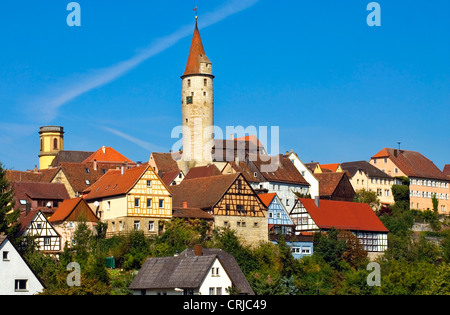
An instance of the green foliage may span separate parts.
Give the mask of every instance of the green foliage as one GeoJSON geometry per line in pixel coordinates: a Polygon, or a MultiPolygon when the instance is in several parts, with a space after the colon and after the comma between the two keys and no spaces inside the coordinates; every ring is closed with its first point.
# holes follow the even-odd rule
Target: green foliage
{"type": "Polygon", "coordinates": [[[314,253],[320,256],[333,268],[337,270],[341,270],[345,267],[343,263],[343,253],[347,250],[347,246],[346,242],[338,237],[338,231],[332,227],[327,233],[315,233],[314,238],[314,253]]]}
{"type": "Polygon", "coordinates": [[[128,288],[145,259],[150,256],[170,256],[196,244],[222,249],[233,255],[256,294],[261,295],[358,295],[411,294],[450,294],[450,233],[434,233],[444,239],[440,247],[430,242],[424,237],[414,237],[409,230],[414,218],[414,212],[396,203],[390,212],[381,217],[393,230],[388,235],[388,249],[379,261],[381,273],[381,287],[369,286],[366,279],[370,272],[366,268],[368,263],[367,254],[353,233],[331,229],[326,233],[315,234],[314,254],[298,260],[293,258],[291,250],[282,236],[278,238],[276,245],[269,242],[262,242],[256,246],[249,247],[239,238],[234,230],[227,228],[216,228],[208,235],[207,223],[197,220],[187,223],[181,220],[172,220],[165,225],[165,232],[158,236],[148,237],[138,231],[106,239],[94,236],[83,222],[79,223],[75,234],[76,246],[70,249],[66,246],[58,260],[34,250],[33,239],[27,239],[25,250],[25,258],[47,286],[43,294],[86,295],[102,294],[119,295],[133,294],[128,288]],[[65,281],[69,273],[66,269],[67,264],[73,260],[82,264],[81,287],[69,287],[65,281]],[[105,257],[115,257],[117,269],[105,269],[105,257]]]}
{"type": "Polygon", "coordinates": [[[19,226],[17,222],[20,216],[20,210],[15,208],[14,192],[6,176],[6,171],[0,162],[0,234],[4,233],[4,234],[9,236],[10,240],[14,242],[15,235],[18,232],[19,226]]]}
{"type": "Polygon", "coordinates": [[[410,201],[410,197],[409,186],[407,185],[392,185],[392,191],[395,203],[398,207],[400,207],[404,209],[409,209],[410,201]]]}
{"type": "Polygon", "coordinates": [[[373,209],[378,209],[380,205],[380,201],[376,193],[372,191],[368,191],[364,189],[360,189],[355,191],[354,202],[365,203],[369,204],[369,206],[373,209]]]}

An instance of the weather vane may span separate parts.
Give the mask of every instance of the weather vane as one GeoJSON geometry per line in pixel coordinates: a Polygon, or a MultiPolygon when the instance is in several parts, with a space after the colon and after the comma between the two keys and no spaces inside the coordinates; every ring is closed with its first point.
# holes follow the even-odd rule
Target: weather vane
{"type": "Polygon", "coordinates": [[[193,10],[195,13],[195,19],[198,19],[197,10],[197,5],[193,10]]]}

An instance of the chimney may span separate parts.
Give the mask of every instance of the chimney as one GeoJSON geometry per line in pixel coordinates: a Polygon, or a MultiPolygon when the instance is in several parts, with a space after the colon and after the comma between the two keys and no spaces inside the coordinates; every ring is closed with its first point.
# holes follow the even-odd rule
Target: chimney
{"type": "Polygon", "coordinates": [[[396,149],[394,149],[394,157],[397,158],[398,152],[398,150],[396,149]]]}
{"type": "Polygon", "coordinates": [[[122,164],[121,169],[121,175],[123,175],[124,174],[125,166],[126,165],[122,164]]]}
{"type": "Polygon", "coordinates": [[[194,252],[195,256],[202,256],[203,254],[202,249],[202,245],[194,245],[194,252]]]}
{"type": "Polygon", "coordinates": [[[230,134],[230,140],[234,140],[234,134],[230,134]]]}
{"type": "Polygon", "coordinates": [[[93,162],[93,167],[94,171],[97,171],[97,161],[95,158],[93,162]]]}
{"type": "Polygon", "coordinates": [[[183,201],[183,208],[186,209],[188,204],[187,201],[183,201]]]}
{"type": "Polygon", "coordinates": [[[320,208],[320,197],[318,196],[316,196],[314,200],[317,207],[320,208]]]}
{"type": "Polygon", "coordinates": [[[106,147],[104,146],[102,146],[102,150],[103,154],[106,154],[106,147]]]}

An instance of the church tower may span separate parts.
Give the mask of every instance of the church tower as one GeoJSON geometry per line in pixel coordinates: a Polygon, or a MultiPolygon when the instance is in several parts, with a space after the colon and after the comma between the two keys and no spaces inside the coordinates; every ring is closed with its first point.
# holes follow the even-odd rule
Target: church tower
{"type": "Polygon", "coordinates": [[[213,85],[212,64],[205,54],[197,24],[197,18],[196,16],[195,27],[185,71],[181,77],[182,81],[182,115],[183,137],[182,141],[183,149],[183,153],[182,160],[183,164],[181,168],[185,170],[195,166],[200,166],[208,164],[212,162],[211,150],[212,150],[214,138],[213,128],[214,124],[213,115],[214,100],[213,89],[213,85]]]}
{"type": "Polygon", "coordinates": [[[39,132],[40,138],[40,143],[39,166],[40,169],[48,169],[56,155],[59,151],[63,150],[64,138],[64,128],[59,126],[44,126],[40,128],[39,132]]]}

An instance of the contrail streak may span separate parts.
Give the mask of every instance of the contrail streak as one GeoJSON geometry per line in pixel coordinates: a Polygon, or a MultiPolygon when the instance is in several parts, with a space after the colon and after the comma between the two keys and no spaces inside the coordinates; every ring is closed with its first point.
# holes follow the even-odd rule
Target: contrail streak
{"type": "MultiPolygon", "coordinates": [[[[81,83],[75,83],[64,88],[64,91],[50,98],[41,99],[31,107],[39,112],[34,112],[32,116],[39,118],[41,125],[45,119],[48,123],[56,117],[58,109],[63,105],[83,94],[107,84],[123,75],[143,62],[169,48],[182,39],[192,34],[192,25],[184,25],[171,34],[156,40],[155,42],[138,54],[127,60],[122,61],[107,68],[97,70],[92,74],[81,80],[81,83]]],[[[201,26],[204,28],[219,22],[228,17],[250,7],[260,0],[234,0],[213,12],[207,13],[202,17],[201,26]]]]}

